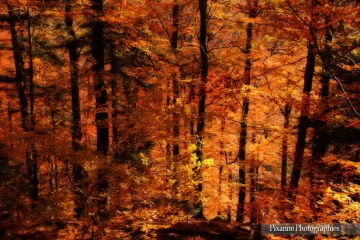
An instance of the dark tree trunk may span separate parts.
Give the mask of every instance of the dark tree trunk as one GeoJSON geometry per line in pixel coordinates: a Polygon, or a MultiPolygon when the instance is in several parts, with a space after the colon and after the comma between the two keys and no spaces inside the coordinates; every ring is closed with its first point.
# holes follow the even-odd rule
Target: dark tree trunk
{"type": "MultiPolygon", "coordinates": [[[[179,141],[180,133],[180,124],[178,110],[177,101],[180,97],[180,88],[177,74],[174,74],[172,79],[173,99],[172,101],[173,105],[173,115],[172,113],[173,121],[173,176],[176,183],[172,186],[176,189],[179,184],[179,179],[177,171],[179,163],[180,147],[179,148],[180,140],[179,141]]],[[[173,26],[174,30],[171,39],[171,45],[175,53],[178,47],[179,14],[180,8],[179,4],[175,4],[173,8],[173,26]]]]}
{"type": "MultiPolygon", "coordinates": [[[[171,150],[171,146],[170,141],[171,140],[167,139],[166,144],[166,186],[169,182],[169,181],[172,177],[171,178],[172,167],[171,150]]],[[[167,111],[169,111],[171,102],[170,88],[171,84],[170,78],[168,81],[167,79],[167,92],[166,101],[167,111]]]]}
{"type": "MultiPolygon", "coordinates": [[[[250,203],[251,207],[250,214],[250,222],[254,224],[256,224],[258,220],[258,209],[256,203],[256,195],[257,187],[256,189],[257,181],[257,160],[258,156],[255,157],[253,153],[252,155],[252,160],[250,164],[249,172],[250,180],[250,203]]],[[[253,144],[255,144],[256,138],[255,134],[253,134],[252,141],[253,144]]]]}
{"type": "Polygon", "coordinates": [[[249,106],[249,99],[246,95],[243,100],[242,116],[241,123],[240,139],[239,158],[239,179],[240,187],[238,199],[238,203],[236,221],[239,222],[243,222],[244,218],[244,212],[246,192],[246,172],[245,163],[246,155],[245,157],[246,151],[245,152],[246,148],[247,126],[247,117],[249,106]]]}
{"type": "MultiPolygon", "coordinates": [[[[78,67],[79,63],[78,48],[78,43],[75,32],[73,28],[72,8],[72,4],[71,0],[65,0],[65,20],[68,36],[69,34],[70,39],[67,44],[70,62],[70,75],[71,95],[72,117],[71,129],[72,141],[72,149],[77,152],[81,147],[80,143],[82,139],[81,118],[80,104],[79,81],[79,72],[78,67]]],[[[73,175],[74,181],[77,187],[81,189],[83,188],[83,181],[87,174],[84,168],[81,164],[73,163],[73,175]]],[[[83,205],[83,196],[79,192],[75,200],[76,208],[76,213],[78,218],[80,217],[83,211],[82,207],[83,205]]]]}
{"type": "MultiPolygon", "coordinates": [[[[97,153],[98,153],[104,156],[108,153],[109,147],[109,135],[107,101],[108,97],[104,79],[104,53],[105,49],[104,34],[104,24],[100,18],[104,15],[103,10],[103,0],[92,0],[91,2],[94,13],[94,17],[92,31],[92,55],[95,61],[93,68],[94,74],[96,101],[96,116],[97,140],[97,153]]],[[[110,201],[109,188],[109,184],[105,176],[107,172],[103,169],[98,169],[97,189],[100,196],[98,201],[99,209],[97,213],[100,221],[102,221],[107,218],[110,201]]]]}
{"type": "Polygon", "coordinates": [[[8,105],[7,111],[8,115],[8,118],[9,130],[11,134],[13,130],[12,129],[12,112],[10,104],[10,102],[9,100],[7,105],[8,105]]]}
{"type": "Polygon", "coordinates": [[[223,137],[225,129],[225,120],[224,116],[221,120],[221,126],[220,131],[221,129],[220,149],[220,160],[219,173],[219,177],[218,196],[219,200],[218,207],[218,216],[222,215],[221,214],[221,200],[222,196],[223,172],[224,166],[223,162],[225,158],[224,149],[224,144],[223,137]]]}
{"type": "MultiPolygon", "coordinates": [[[[59,184],[59,175],[57,159],[55,156],[54,161],[54,175],[55,185],[55,189],[58,190],[59,184]]],[[[57,135],[56,134],[56,130],[55,117],[55,111],[51,110],[50,115],[51,113],[51,122],[53,130],[53,136],[57,135]]],[[[55,152],[55,143],[53,146],[55,152]]]]}
{"type": "MultiPolygon", "coordinates": [[[[34,90],[33,77],[32,54],[31,32],[30,31],[31,24],[29,15],[27,20],[28,22],[27,30],[28,30],[29,57],[30,61],[29,64],[30,90],[29,88],[30,96],[30,110],[29,107],[29,101],[26,95],[26,86],[24,68],[24,62],[22,53],[24,48],[18,40],[16,28],[16,19],[17,17],[12,6],[7,3],[11,38],[13,49],[13,54],[15,66],[16,74],[16,79],[19,97],[20,107],[22,126],[24,132],[30,132],[34,131],[35,125],[34,114],[34,90]]],[[[28,176],[30,187],[29,191],[30,195],[30,199],[33,201],[31,205],[32,207],[36,207],[36,203],[35,203],[38,199],[38,176],[37,157],[37,153],[35,148],[35,144],[32,142],[27,146],[26,155],[26,164],[28,176]]],[[[26,13],[29,14],[29,9],[26,13]]]]}
{"type": "Polygon", "coordinates": [[[195,97],[194,90],[191,88],[194,86],[191,86],[189,90],[189,95],[190,113],[189,129],[191,140],[192,143],[194,140],[195,130],[194,125],[194,112],[197,111],[193,108],[193,104],[194,98],[195,97]]]}
{"type": "Polygon", "coordinates": [[[284,115],[284,130],[285,132],[283,137],[282,150],[282,157],[281,176],[281,189],[284,190],[285,190],[286,186],[287,170],[287,165],[288,145],[288,136],[287,132],[289,125],[289,119],[292,108],[289,103],[286,103],[283,113],[284,115]]]}
{"type": "Polygon", "coordinates": [[[31,143],[29,147],[30,149],[26,151],[26,156],[27,170],[30,183],[30,199],[34,201],[32,204],[32,208],[36,207],[36,202],[38,199],[38,175],[37,156],[37,152],[33,143],[31,143]]]}
{"type": "Polygon", "coordinates": [[[233,180],[233,173],[231,168],[232,167],[228,168],[228,174],[229,190],[229,200],[227,208],[227,218],[228,222],[231,222],[232,220],[232,212],[233,192],[233,188],[232,184],[233,180]]]}
{"type": "MultiPolygon", "coordinates": [[[[311,191],[312,199],[310,203],[310,206],[314,214],[314,220],[318,220],[318,214],[321,210],[317,202],[320,202],[322,200],[323,194],[320,190],[322,185],[320,181],[321,180],[319,176],[324,166],[322,159],[325,155],[329,142],[325,132],[326,121],[323,117],[324,113],[328,110],[326,105],[329,94],[330,74],[323,66],[323,72],[320,79],[321,85],[321,90],[320,95],[321,99],[320,104],[319,116],[315,116],[314,123],[314,132],[312,142],[313,142],[312,149],[312,168],[310,174],[310,179],[311,191]]],[[[331,47],[329,44],[332,40],[331,30],[331,26],[327,26],[325,38],[326,42],[324,52],[322,53],[323,59],[327,62],[323,64],[329,65],[331,57],[331,47]]],[[[327,23],[330,19],[326,19],[327,23]]]]}
{"type": "Polygon", "coordinates": [[[72,104],[72,123],[71,127],[72,137],[72,146],[73,150],[77,151],[80,147],[80,142],[82,138],[81,125],[80,103],[79,88],[79,76],[78,63],[79,59],[77,51],[78,47],[78,43],[76,37],[73,27],[72,10],[71,0],[65,0],[65,21],[67,29],[70,39],[67,44],[68,51],[70,60],[70,76],[72,104]]]}
{"type": "MultiPolygon", "coordinates": [[[[30,9],[28,5],[27,12],[27,17],[28,45],[29,69],[29,89],[30,111],[30,122],[29,131],[34,132],[35,128],[35,124],[34,103],[35,100],[34,95],[34,84],[33,80],[34,72],[33,64],[32,43],[31,28],[30,13],[30,9]]],[[[34,141],[34,138],[30,144],[30,148],[27,152],[27,159],[28,173],[30,180],[31,187],[30,188],[30,196],[33,201],[38,201],[38,175],[37,156],[38,156],[34,141]]],[[[32,207],[36,207],[36,203],[32,203],[32,207]]]]}
{"type": "Polygon", "coordinates": [[[254,158],[250,165],[249,171],[250,179],[250,203],[251,207],[250,214],[250,222],[256,224],[258,219],[257,213],[258,211],[256,204],[256,174],[257,176],[256,169],[256,162],[254,158]]]}
{"type": "Polygon", "coordinates": [[[294,160],[293,168],[291,178],[288,195],[288,198],[293,200],[293,195],[297,190],[303,165],[305,144],[307,132],[309,125],[309,111],[310,105],[309,107],[310,94],[312,90],[313,75],[315,66],[315,47],[313,44],[309,43],[308,47],[308,51],[307,60],[304,78],[304,83],[302,104],[301,115],[299,121],[297,137],[294,160]]]}
{"type": "Polygon", "coordinates": [[[196,134],[196,146],[197,148],[195,152],[197,158],[196,162],[195,171],[195,178],[197,182],[195,189],[195,207],[198,211],[197,217],[203,218],[203,208],[201,200],[202,184],[201,167],[203,159],[203,138],[205,126],[205,118],[206,96],[206,88],[207,78],[209,67],[208,59],[207,40],[207,25],[208,17],[207,0],[199,0],[200,20],[200,52],[201,62],[200,66],[201,78],[199,94],[198,113],[197,127],[196,134]]]}
{"type": "MultiPolygon", "coordinates": [[[[249,103],[250,103],[248,95],[249,91],[247,90],[243,99],[242,114],[241,122],[240,127],[239,155],[239,181],[240,185],[238,201],[236,221],[239,222],[244,222],[244,215],[246,191],[246,172],[245,163],[246,155],[247,121],[247,117],[249,109],[249,103]]],[[[250,86],[251,82],[251,63],[250,54],[251,52],[253,24],[248,22],[246,30],[246,46],[245,51],[246,55],[244,77],[245,75],[245,85],[250,86]]],[[[250,8],[249,18],[255,18],[257,14],[257,1],[254,1],[250,8]]]]}
{"type": "Polygon", "coordinates": [[[120,161],[121,156],[120,147],[120,137],[122,134],[119,130],[120,125],[119,120],[120,115],[124,113],[120,103],[119,76],[120,78],[119,71],[119,60],[117,56],[116,55],[116,48],[114,43],[111,43],[111,47],[110,51],[111,57],[111,67],[112,79],[111,83],[112,105],[112,131],[113,137],[112,135],[113,145],[113,157],[118,161],[120,161]]]}
{"type": "Polygon", "coordinates": [[[16,16],[13,9],[11,5],[8,4],[8,10],[11,38],[13,50],[13,54],[15,66],[16,74],[16,79],[20,104],[20,109],[22,125],[24,132],[28,132],[29,130],[28,118],[29,114],[28,109],[28,100],[25,93],[26,84],[25,82],[24,63],[22,53],[24,48],[19,42],[17,37],[16,24],[16,16]]]}
{"type": "Polygon", "coordinates": [[[28,47],[29,67],[29,88],[30,108],[30,131],[34,131],[35,127],[34,103],[35,99],[34,98],[34,84],[33,80],[34,74],[33,62],[32,45],[31,27],[30,14],[30,10],[28,5],[27,12],[27,19],[28,43],[28,47]]]}
{"type": "Polygon", "coordinates": [[[92,8],[95,13],[93,25],[92,30],[92,55],[95,61],[93,68],[94,72],[94,76],[96,97],[96,115],[97,139],[97,152],[101,153],[105,156],[108,152],[109,148],[109,130],[108,125],[107,96],[107,92],[104,79],[104,43],[104,23],[100,19],[103,15],[103,0],[92,0],[92,8]]]}

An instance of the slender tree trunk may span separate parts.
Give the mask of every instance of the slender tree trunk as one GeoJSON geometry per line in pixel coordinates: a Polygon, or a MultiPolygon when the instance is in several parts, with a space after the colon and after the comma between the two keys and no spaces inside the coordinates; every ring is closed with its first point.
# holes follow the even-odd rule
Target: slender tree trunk
{"type": "MultiPolygon", "coordinates": [[[[28,33],[28,39],[29,71],[29,89],[30,111],[30,126],[29,128],[32,133],[35,129],[35,125],[34,102],[35,100],[34,95],[34,84],[33,80],[34,70],[33,66],[32,43],[31,28],[30,15],[30,11],[28,6],[27,12],[28,20],[27,18],[28,23],[27,27],[28,33]]],[[[32,200],[37,201],[38,199],[38,171],[37,158],[38,156],[35,144],[33,139],[31,139],[30,148],[27,155],[28,159],[27,164],[29,165],[28,167],[31,184],[31,191],[30,195],[32,200]]],[[[31,207],[36,207],[35,202],[31,207]]]]}
{"type": "Polygon", "coordinates": [[[223,137],[225,129],[225,118],[224,116],[221,120],[221,130],[220,149],[220,160],[219,173],[219,177],[218,196],[219,200],[218,207],[218,216],[222,215],[221,214],[221,200],[222,196],[223,172],[224,167],[223,160],[225,159],[224,156],[224,144],[223,137]]]}
{"type": "MultiPolygon", "coordinates": [[[[180,180],[177,173],[179,164],[180,146],[179,147],[180,141],[179,139],[180,135],[180,125],[177,102],[180,97],[180,88],[177,73],[172,78],[173,100],[172,98],[173,108],[173,112],[172,116],[173,120],[173,175],[175,181],[174,188],[177,189],[180,180]]],[[[173,27],[174,29],[171,38],[171,45],[175,53],[177,51],[178,45],[179,18],[180,8],[180,4],[175,4],[173,8],[173,27]]]]}
{"type": "Polygon", "coordinates": [[[207,40],[207,25],[208,17],[207,0],[199,0],[200,20],[200,50],[201,62],[200,66],[201,78],[199,94],[198,113],[197,127],[196,134],[196,146],[197,148],[195,152],[197,159],[196,158],[195,175],[196,182],[195,191],[195,207],[198,211],[197,218],[203,218],[203,208],[201,200],[202,184],[201,167],[203,159],[203,138],[205,126],[205,119],[206,97],[206,88],[207,78],[209,67],[208,59],[207,40]]]}
{"type": "Polygon", "coordinates": [[[65,21],[67,29],[68,35],[69,33],[70,39],[67,45],[70,61],[71,96],[72,98],[72,124],[71,128],[72,136],[72,144],[73,150],[77,151],[80,147],[80,142],[82,138],[81,125],[80,103],[79,86],[79,74],[78,65],[79,59],[77,51],[78,45],[74,29],[73,28],[72,9],[71,0],[65,0],[65,21]]]}
{"type": "Polygon", "coordinates": [[[112,105],[112,131],[113,137],[112,135],[113,143],[113,155],[115,159],[120,160],[120,149],[119,143],[120,145],[119,132],[119,119],[118,119],[121,113],[121,109],[119,97],[119,83],[118,72],[119,74],[118,67],[119,69],[118,62],[118,58],[116,55],[116,51],[115,44],[111,42],[111,67],[112,79],[111,83],[112,105]]]}
{"type": "MultiPolygon", "coordinates": [[[[95,61],[93,68],[94,72],[95,89],[96,97],[96,116],[97,140],[97,152],[103,156],[107,155],[109,148],[109,135],[107,101],[108,97],[104,79],[104,53],[105,49],[104,32],[104,23],[100,18],[104,15],[103,10],[103,0],[91,0],[92,9],[95,13],[92,30],[92,55],[95,61]]],[[[109,184],[106,178],[106,171],[103,169],[98,169],[97,189],[100,195],[98,199],[99,209],[97,213],[101,221],[107,218],[108,212],[108,208],[110,204],[109,184]]]]}
{"type": "MultiPolygon", "coordinates": [[[[314,220],[318,220],[318,214],[320,211],[319,205],[316,203],[321,201],[323,196],[322,192],[318,190],[320,190],[322,185],[318,176],[323,168],[324,166],[322,159],[325,155],[329,142],[326,135],[325,130],[326,122],[323,118],[323,114],[328,110],[326,105],[329,94],[330,77],[330,73],[325,70],[327,69],[323,67],[323,72],[321,76],[321,91],[320,95],[321,99],[320,104],[320,111],[318,116],[315,116],[314,123],[314,132],[312,142],[313,142],[312,149],[312,168],[310,174],[310,183],[312,199],[310,203],[310,206],[313,211],[314,215],[314,220]]],[[[325,40],[326,40],[325,50],[322,54],[325,61],[328,61],[324,64],[329,65],[331,57],[331,46],[328,44],[332,41],[331,26],[328,26],[326,30],[325,40]]],[[[329,18],[325,20],[329,23],[329,18]]]]}
{"type": "Polygon", "coordinates": [[[294,160],[293,168],[291,176],[290,186],[288,194],[288,199],[294,200],[293,198],[294,194],[297,190],[299,182],[303,164],[304,156],[305,144],[307,132],[309,125],[309,112],[310,104],[309,106],[310,95],[312,88],[313,76],[315,65],[315,46],[310,42],[308,46],[308,51],[307,60],[304,78],[304,83],[302,104],[301,113],[299,121],[297,137],[294,160]]]}
{"type": "MultiPolygon", "coordinates": [[[[26,95],[26,88],[24,68],[24,62],[22,54],[24,48],[19,42],[17,37],[16,24],[16,15],[13,8],[10,4],[7,4],[8,10],[9,21],[11,38],[13,49],[13,55],[14,59],[18,92],[19,97],[20,107],[22,126],[24,132],[33,132],[35,127],[35,123],[33,115],[34,109],[34,88],[32,76],[33,76],[32,57],[32,50],[30,26],[31,26],[30,17],[28,17],[28,24],[27,28],[29,40],[28,42],[29,46],[29,57],[30,61],[29,64],[30,90],[29,88],[30,96],[30,110],[29,107],[29,101],[26,95]]],[[[26,164],[30,186],[30,198],[33,202],[31,208],[36,207],[36,203],[35,203],[38,199],[38,179],[37,158],[37,154],[34,143],[30,142],[29,146],[27,147],[26,154],[26,164]]],[[[29,14],[29,11],[26,13],[29,14]]]]}
{"type": "Polygon", "coordinates": [[[257,215],[256,196],[256,163],[254,158],[253,161],[252,161],[249,169],[250,181],[250,203],[251,207],[250,216],[250,222],[256,224],[257,222],[257,215]]]}
{"type": "MultiPolygon", "coordinates": [[[[29,67],[29,88],[30,110],[30,132],[34,132],[35,128],[35,124],[34,103],[35,100],[34,95],[34,83],[33,79],[34,73],[33,63],[32,44],[31,24],[30,17],[30,8],[28,5],[27,12],[27,17],[28,45],[29,67]]],[[[28,169],[31,171],[27,173],[30,175],[31,187],[31,199],[37,202],[38,198],[38,173],[37,158],[38,156],[34,141],[32,138],[30,145],[30,150],[28,154],[29,158],[28,159],[28,169]]],[[[33,204],[33,207],[36,207],[36,204],[33,204]]]]}
{"type": "Polygon", "coordinates": [[[34,84],[33,80],[34,74],[33,62],[32,45],[31,23],[30,16],[30,8],[28,5],[27,12],[27,20],[28,42],[28,46],[29,66],[29,87],[30,107],[30,130],[33,132],[35,128],[35,124],[34,105],[34,84]]]}
{"type": "Polygon", "coordinates": [[[178,188],[180,179],[179,180],[178,169],[179,165],[180,145],[179,147],[180,141],[180,122],[179,118],[177,102],[180,97],[180,92],[179,83],[177,77],[178,76],[173,76],[173,103],[174,107],[173,112],[173,164],[174,162],[173,171],[174,180],[176,181],[173,187],[176,189],[178,188]]]}
{"type": "Polygon", "coordinates": [[[227,218],[228,222],[231,222],[232,220],[232,213],[233,197],[233,188],[232,184],[233,180],[233,173],[231,168],[229,168],[228,171],[229,177],[228,175],[229,187],[229,200],[227,208],[227,218]]]}
{"type": "MultiPolygon", "coordinates": [[[[59,184],[58,185],[59,180],[58,173],[59,173],[58,168],[57,158],[54,158],[54,174],[55,186],[56,190],[58,190],[59,184]]],[[[53,136],[56,136],[56,132],[55,117],[55,111],[51,110],[51,122],[53,130],[53,136]]],[[[55,151],[57,149],[52,149],[55,151]]],[[[55,148],[55,144],[54,147],[55,148]]]]}
{"type": "Polygon", "coordinates": [[[194,91],[191,86],[191,88],[189,90],[189,96],[190,112],[189,130],[190,134],[191,142],[195,141],[194,140],[195,130],[194,125],[194,112],[196,111],[193,107],[192,102],[193,104],[194,98],[195,96],[194,91]]]}
{"type": "MultiPolygon", "coordinates": [[[[249,110],[249,91],[247,90],[243,99],[242,114],[241,122],[240,127],[239,155],[239,179],[240,187],[239,192],[236,222],[244,222],[244,215],[246,191],[246,173],[245,162],[246,158],[247,124],[247,117],[249,110]]],[[[246,41],[246,46],[245,51],[246,55],[244,77],[245,75],[245,85],[250,87],[251,81],[251,60],[250,56],[252,44],[252,36],[253,26],[252,22],[247,24],[246,32],[247,36],[246,41]]],[[[251,18],[255,18],[257,14],[257,0],[252,3],[250,10],[249,17],[251,18]]]]}
{"type": "Polygon", "coordinates": [[[92,34],[92,55],[95,60],[95,63],[93,67],[94,72],[94,76],[96,97],[96,115],[97,139],[97,152],[106,155],[109,149],[109,133],[108,122],[107,99],[108,98],[104,78],[104,51],[105,47],[104,38],[104,24],[100,18],[103,16],[103,0],[92,0],[92,8],[96,15],[93,23],[92,34]]]}
{"type": "MultiPolygon", "coordinates": [[[[67,44],[70,62],[70,72],[71,94],[72,116],[71,132],[72,138],[72,147],[73,151],[78,151],[81,147],[80,143],[82,139],[81,118],[80,103],[79,80],[79,72],[78,67],[79,63],[78,48],[78,43],[75,32],[73,28],[72,8],[72,4],[71,0],[65,0],[65,21],[67,29],[67,32],[70,37],[70,39],[67,44]]],[[[83,188],[83,181],[87,174],[84,168],[81,164],[75,163],[73,165],[73,175],[74,181],[77,187],[81,189],[83,188]]],[[[78,193],[75,201],[76,207],[75,209],[77,219],[82,215],[83,209],[83,196],[78,193]]]]}
{"type": "Polygon", "coordinates": [[[12,112],[10,102],[9,100],[7,105],[8,105],[7,111],[8,115],[8,118],[9,130],[11,134],[13,130],[12,125],[12,112]]]}
{"type": "Polygon", "coordinates": [[[26,84],[25,82],[24,63],[22,53],[24,48],[19,42],[17,37],[16,22],[16,17],[12,6],[8,3],[8,10],[11,38],[13,50],[13,55],[15,64],[16,76],[17,85],[20,104],[20,111],[21,115],[22,127],[24,132],[28,132],[30,130],[28,126],[28,118],[29,114],[28,109],[28,100],[25,93],[26,84]]]}
{"type": "Polygon", "coordinates": [[[289,126],[289,119],[292,107],[291,107],[289,103],[286,103],[283,114],[284,114],[284,130],[285,132],[283,137],[282,150],[282,158],[281,177],[281,189],[284,190],[285,190],[286,186],[287,170],[287,165],[288,145],[288,135],[287,131],[289,126]]]}
{"type": "MultiPolygon", "coordinates": [[[[167,139],[166,144],[166,184],[168,184],[172,177],[170,176],[172,175],[171,172],[173,171],[172,167],[171,150],[171,146],[170,141],[171,140],[167,139]]],[[[168,112],[171,106],[171,97],[170,92],[171,82],[169,78],[167,81],[167,89],[166,102],[167,110],[168,112]]]]}
{"type": "MultiPolygon", "coordinates": [[[[250,222],[254,224],[257,224],[258,220],[258,210],[256,200],[257,184],[258,164],[257,162],[259,157],[252,154],[252,159],[249,170],[250,180],[250,203],[251,207],[250,216],[250,222]]],[[[254,133],[253,136],[252,143],[255,144],[256,140],[256,136],[254,133]]]]}

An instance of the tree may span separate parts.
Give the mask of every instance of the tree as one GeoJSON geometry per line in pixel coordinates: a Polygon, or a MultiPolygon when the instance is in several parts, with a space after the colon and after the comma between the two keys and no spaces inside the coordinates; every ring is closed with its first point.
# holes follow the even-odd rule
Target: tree
{"type": "MultiPolygon", "coordinates": [[[[249,95],[248,97],[249,90],[246,90],[245,96],[243,97],[242,114],[240,128],[239,154],[239,180],[240,186],[238,202],[236,221],[239,222],[243,222],[244,220],[245,199],[246,195],[246,170],[245,166],[246,154],[247,130],[247,118],[249,110],[249,95]]],[[[249,22],[246,29],[246,43],[245,50],[246,58],[245,62],[244,79],[245,84],[248,88],[251,83],[251,67],[252,63],[251,54],[252,41],[253,29],[253,23],[249,22]]],[[[258,14],[258,4],[257,0],[253,1],[249,1],[248,4],[249,13],[249,17],[254,19],[258,14]]]]}
{"type": "MultiPolygon", "coordinates": [[[[24,66],[24,61],[22,53],[24,48],[18,39],[16,24],[16,19],[17,17],[14,9],[11,3],[7,3],[8,13],[8,19],[10,27],[11,38],[13,49],[13,53],[16,72],[16,80],[18,89],[18,93],[20,105],[21,118],[23,131],[26,133],[30,132],[30,133],[34,132],[35,127],[34,108],[34,94],[33,73],[32,52],[31,28],[29,7],[28,5],[27,18],[28,25],[27,26],[28,39],[29,67],[29,97],[26,96],[26,78],[24,66]],[[30,107],[28,106],[30,101],[30,107]]],[[[26,163],[29,181],[30,183],[30,197],[33,202],[31,207],[36,207],[36,202],[38,199],[38,176],[37,153],[34,143],[31,141],[27,147],[26,154],[26,163]]]]}
{"type": "Polygon", "coordinates": [[[105,155],[109,152],[109,136],[107,104],[107,90],[105,85],[104,76],[104,53],[105,49],[104,32],[104,22],[102,21],[103,13],[103,0],[93,0],[92,3],[92,8],[95,14],[93,22],[92,33],[92,55],[95,60],[94,68],[94,77],[96,97],[96,107],[97,111],[96,113],[97,135],[97,151],[102,154],[105,155]]]}
{"type": "Polygon", "coordinates": [[[201,74],[200,79],[199,96],[198,111],[198,115],[196,133],[196,162],[196,166],[194,170],[196,175],[195,181],[196,181],[195,189],[196,193],[195,197],[196,209],[198,209],[198,217],[203,218],[203,210],[201,201],[200,196],[202,190],[202,186],[201,167],[203,159],[203,149],[202,151],[204,134],[205,124],[205,119],[206,97],[206,89],[207,77],[209,69],[208,54],[207,46],[208,42],[207,37],[208,11],[207,6],[207,0],[199,0],[200,20],[200,72],[201,74]]]}

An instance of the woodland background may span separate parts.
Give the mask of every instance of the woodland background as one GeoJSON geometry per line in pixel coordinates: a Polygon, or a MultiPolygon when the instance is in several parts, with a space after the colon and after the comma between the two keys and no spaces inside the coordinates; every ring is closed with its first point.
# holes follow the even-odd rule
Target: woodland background
{"type": "Polygon", "coordinates": [[[360,99],[360,2],[353,0],[198,0],[120,0],[46,0],[40,1],[2,0],[0,8],[0,239],[184,239],[192,235],[196,239],[241,239],[256,238],[254,230],[259,223],[306,222],[358,222],[360,218],[360,99]]]}

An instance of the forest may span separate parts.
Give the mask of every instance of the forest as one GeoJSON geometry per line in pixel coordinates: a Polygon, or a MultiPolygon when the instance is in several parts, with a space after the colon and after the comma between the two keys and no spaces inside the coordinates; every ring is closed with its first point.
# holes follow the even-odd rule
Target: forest
{"type": "MultiPolygon", "coordinates": [[[[1,0],[0,8],[0,239],[295,239],[291,235],[279,236],[260,233],[259,225],[265,223],[360,223],[360,1],[354,0],[60,0],[1,0]]],[[[296,239],[338,239],[342,236],[300,236],[296,239]]]]}

